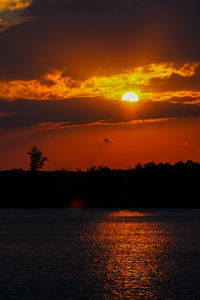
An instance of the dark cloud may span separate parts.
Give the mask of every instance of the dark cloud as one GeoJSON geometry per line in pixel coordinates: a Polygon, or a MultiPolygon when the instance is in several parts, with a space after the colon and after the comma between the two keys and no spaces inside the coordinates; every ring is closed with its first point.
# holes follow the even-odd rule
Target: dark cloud
{"type": "Polygon", "coordinates": [[[114,141],[110,138],[102,138],[100,141],[107,144],[108,143],[112,143],[114,141]]]}
{"type": "Polygon", "coordinates": [[[155,119],[179,117],[196,117],[200,116],[200,106],[195,104],[183,104],[174,99],[174,101],[178,103],[160,102],[139,102],[132,105],[116,100],[108,100],[100,98],[82,98],[78,99],[69,99],[60,101],[18,100],[10,102],[2,100],[0,102],[0,111],[4,111],[4,117],[0,119],[0,127],[29,127],[38,124],[48,122],[64,122],[70,125],[79,125],[101,121],[108,123],[129,122],[135,120],[155,119]]]}
{"type": "Polygon", "coordinates": [[[1,110],[0,111],[0,118],[4,118],[10,116],[15,116],[15,113],[10,112],[12,113],[7,113],[1,110]]]}
{"type": "Polygon", "coordinates": [[[147,63],[165,61],[200,61],[200,21],[199,17],[200,5],[199,0],[118,0],[34,0],[32,4],[24,11],[25,17],[28,17],[27,21],[3,31],[0,38],[0,79],[28,79],[37,77],[52,69],[64,69],[74,77],[85,77],[96,73],[98,69],[126,68],[147,63]]]}

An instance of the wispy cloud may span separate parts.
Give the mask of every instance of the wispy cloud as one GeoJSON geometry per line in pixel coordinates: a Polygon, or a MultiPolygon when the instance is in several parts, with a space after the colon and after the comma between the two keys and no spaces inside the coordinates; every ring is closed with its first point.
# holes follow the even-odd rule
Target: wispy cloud
{"type": "MultiPolygon", "coordinates": [[[[38,131],[53,131],[65,129],[69,128],[90,127],[103,126],[101,127],[126,126],[131,126],[151,124],[156,123],[166,122],[177,119],[175,118],[158,118],[160,119],[155,119],[135,120],[127,122],[109,122],[102,120],[88,123],[76,124],[71,124],[67,122],[45,122],[37,124],[33,124],[32,128],[34,128],[38,131]]],[[[109,138],[103,138],[99,141],[106,143],[111,143],[113,140],[109,138]]]]}
{"type": "Polygon", "coordinates": [[[168,101],[172,103],[176,103],[179,102],[187,104],[188,103],[199,104],[200,100],[200,89],[199,91],[189,90],[182,90],[178,91],[167,91],[151,93],[146,93],[146,97],[148,100],[155,101],[168,101]]]}

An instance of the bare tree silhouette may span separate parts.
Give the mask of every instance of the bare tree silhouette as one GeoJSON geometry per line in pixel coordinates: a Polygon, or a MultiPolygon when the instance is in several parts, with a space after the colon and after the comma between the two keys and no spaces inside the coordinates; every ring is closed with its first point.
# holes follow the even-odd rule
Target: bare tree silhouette
{"type": "Polygon", "coordinates": [[[43,167],[45,162],[48,160],[47,157],[43,156],[42,150],[41,152],[36,146],[34,146],[28,151],[28,155],[30,155],[30,170],[34,172],[43,167]]]}

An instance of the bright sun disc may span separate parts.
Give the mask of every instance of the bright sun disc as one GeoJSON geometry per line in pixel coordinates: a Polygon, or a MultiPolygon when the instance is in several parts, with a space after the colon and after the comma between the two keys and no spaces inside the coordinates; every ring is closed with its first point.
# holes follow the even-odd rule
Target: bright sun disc
{"type": "Polygon", "coordinates": [[[139,100],[138,96],[134,93],[133,92],[129,92],[125,94],[124,94],[122,98],[123,101],[128,101],[135,102],[139,100]]]}

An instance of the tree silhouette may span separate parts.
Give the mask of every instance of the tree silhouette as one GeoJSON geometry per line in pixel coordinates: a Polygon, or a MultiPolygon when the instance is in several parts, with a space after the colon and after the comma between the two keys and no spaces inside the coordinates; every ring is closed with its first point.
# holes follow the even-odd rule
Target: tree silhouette
{"type": "Polygon", "coordinates": [[[28,155],[30,155],[30,170],[34,172],[43,167],[45,162],[47,161],[47,157],[43,156],[42,150],[41,152],[36,146],[34,146],[29,150],[28,155]]]}

